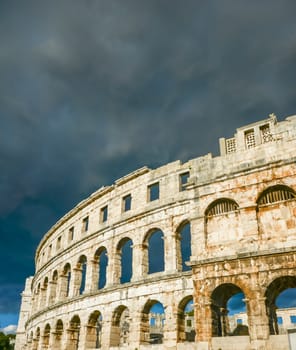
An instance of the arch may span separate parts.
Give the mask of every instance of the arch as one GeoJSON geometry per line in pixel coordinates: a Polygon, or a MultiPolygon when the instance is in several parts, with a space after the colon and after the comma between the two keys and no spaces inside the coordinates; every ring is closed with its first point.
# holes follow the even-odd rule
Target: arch
{"type": "Polygon", "coordinates": [[[43,347],[46,348],[49,346],[50,334],[51,328],[49,323],[47,323],[44,329],[43,338],[43,347]]]}
{"type": "Polygon", "coordinates": [[[212,202],[207,208],[205,212],[205,217],[208,218],[212,217],[217,215],[224,214],[238,210],[239,206],[238,205],[234,200],[227,198],[219,198],[212,202]]]}
{"type": "Polygon", "coordinates": [[[100,312],[101,311],[95,310],[97,311],[93,311],[89,317],[86,332],[86,348],[95,349],[101,348],[102,328],[102,316],[100,312]]]}
{"type": "Polygon", "coordinates": [[[294,235],[296,224],[296,218],[294,214],[295,199],[296,197],[294,190],[287,186],[280,184],[266,188],[259,196],[257,202],[257,210],[256,212],[257,216],[259,236],[262,241],[267,242],[274,242],[279,240],[283,242],[289,239],[292,233],[294,235]]]}
{"type": "Polygon", "coordinates": [[[58,271],[56,270],[54,270],[52,274],[52,277],[50,282],[49,299],[49,305],[54,304],[56,300],[57,292],[58,275],[58,271]]]}
{"type": "Polygon", "coordinates": [[[71,319],[69,325],[68,332],[68,336],[66,348],[68,350],[77,350],[79,346],[79,342],[80,330],[81,324],[80,319],[78,315],[74,315],[71,319]]]}
{"type": "Polygon", "coordinates": [[[96,250],[94,257],[94,259],[98,264],[98,269],[95,280],[97,287],[97,289],[101,289],[105,287],[107,280],[107,274],[108,258],[107,249],[103,246],[96,250]]]}
{"type": "Polygon", "coordinates": [[[132,247],[133,243],[131,239],[127,237],[125,237],[120,240],[117,246],[116,253],[116,263],[115,261],[116,266],[117,274],[119,277],[120,283],[125,283],[130,282],[132,275],[132,247]]]}
{"type": "Polygon", "coordinates": [[[286,290],[290,288],[296,288],[296,276],[283,276],[277,278],[270,283],[266,290],[265,294],[266,300],[265,300],[268,319],[269,319],[269,326],[270,334],[279,334],[279,328],[277,314],[276,312],[277,308],[276,301],[279,295],[286,290]]]}
{"type": "Polygon", "coordinates": [[[287,186],[280,184],[277,185],[269,187],[262,192],[259,196],[257,200],[258,207],[259,206],[266,205],[284,201],[295,199],[296,197],[295,191],[291,188],[287,186]]]}
{"type": "Polygon", "coordinates": [[[85,289],[86,280],[87,260],[86,256],[85,255],[81,255],[78,260],[76,267],[76,276],[74,284],[74,288],[76,291],[75,295],[77,294],[82,295],[85,289]]]}
{"type": "Polygon", "coordinates": [[[215,288],[211,295],[211,300],[212,322],[212,336],[225,336],[232,335],[233,330],[230,324],[230,319],[228,316],[229,311],[228,308],[228,303],[231,298],[235,296],[239,297],[242,302],[244,293],[241,288],[234,284],[230,283],[224,283],[215,288]]]}
{"type": "Polygon", "coordinates": [[[205,241],[207,247],[213,247],[222,244],[233,245],[237,246],[238,235],[240,224],[239,207],[237,203],[233,200],[228,198],[220,198],[210,203],[205,212],[205,241]]]}
{"type": "Polygon", "coordinates": [[[53,333],[52,338],[53,336],[52,345],[52,349],[54,350],[58,350],[62,348],[62,342],[61,344],[64,328],[63,321],[60,319],[58,319],[55,325],[55,330],[53,333]]]}
{"type": "Polygon", "coordinates": [[[176,240],[177,238],[177,258],[178,270],[181,271],[186,271],[191,270],[191,267],[186,265],[186,261],[190,261],[191,253],[191,228],[190,223],[187,219],[185,221],[181,223],[177,229],[176,240]]]}
{"type": "Polygon", "coordinates": [[[144,344],[163,344],[163,327],[165,318],[165,314],[163,305],[157,300],[148,300],[145,305],[142,312],[141,319],[141,337],[140,342],[144,344]]]}
{"type": "Polygon", "coordinates": [[[67,297],[69,296],[71,279],[71,267],[70,263],[66,263],[63,269],[62,276],[63,277],[62,281],[61,292],[61,296],[62,298],[67,297]]]}
{"type": "Polygon", "coordinates": [[[130,324],[129,311],[127,307],[123,305],[119,305],[114,311],[112,318],[111,331],[110,346],[115,346],[128,345],[129,343],[129,334],[130,324]]]}
{"type": "Polygon", "coordinates": [[[161,229],[156,228],[149,231],[146,235],[144,242],[144,247],[147,247],[144,251],[143,266],[144,264],[144,271],[150,274],[158,272],[164,271],[165,266],[164,251],[164,235],[161,229]]]}
{"type": "Polygon", "coordinates": [[[195,324],[194,317],[193,296],[191,295],[182,299],[178,306],[177,321],[177,330],[178,334],[177,339],[178,342],[182,342],[186,341],[193,342],[195,341],[195,324]]]}
{"type": "Polygon", "coordinates": [[[37,350],[39,346],[40,336],[40,327],[37,327],[35,334],[35,338],[33,340],[33,350],[37,350]]]}

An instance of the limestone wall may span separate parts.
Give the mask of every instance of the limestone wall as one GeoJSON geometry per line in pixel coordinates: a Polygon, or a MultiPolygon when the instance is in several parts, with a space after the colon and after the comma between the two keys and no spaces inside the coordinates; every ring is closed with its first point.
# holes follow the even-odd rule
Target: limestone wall
{"type": "MultiPolygon", "coordinates": [[[[45,234],[36,251],[36,273],[30,282],[29,291],[23,301],[17,349],[93,349],[100,340],[101,349],[124,347],[131,349],[157,348],[181,349],[186,341],[184,319],[185,306],[193,297],[195,321],[196,342],[188,344],[188,349],[219,348],[217,341],[211,342],[215,332],[213,324],[221,322],[226,301],[219,298],[220,292],[228,297],[240,290],[248,296],[250,335],[245,338],[251,349],[270,349],[270,334],[277,331],[276,325],[268,325],[274,321],[274,295],[282,290],[285,284],[289,287],[296,286],[295,272],[296,226],[296,117],[290,117],[280,123],[272,116],[268,119],[238,129],[231,143],[224,139],[220,140],[221,156],[214,157],[210,154],[182,163],[177,161],[153,170],[144,167],[116,181],[113,185],[101,188],[79,204],[62,218],[45,234]],[[149,309],[159,301],[166,310],[162,345],[152,345],[149,336],[149,309]],[[150,238],[157,233],[162,235],[164,269],[151,273],[150,264],[154,258],[150,238]],[[128,241],[132,252],[132,274],[129,281],[122,283],[122,248],[128,241]],[[184,239],[184,226],[189,231],[186,240],[191,239],[190,254],[185,256],[183,251],[184,239]],[[253,300],[258,301],[261,308],[259,313],[253,310],[253,300]],[[109,261],[105,273],[101,264],[102,256],[109,261]],[[103,272],[107,283],[100,287],[99,282],[103,272]],[[122,315],[125,315],[126,330],[122,324],[122,315]],[[186,268],[185,262],[192,267],[192,272],[186,268]],[[228,286],[223,293],[223,286],[228,286]]],[[[232,337],[220,341],[228,344],[232,337]]]]}

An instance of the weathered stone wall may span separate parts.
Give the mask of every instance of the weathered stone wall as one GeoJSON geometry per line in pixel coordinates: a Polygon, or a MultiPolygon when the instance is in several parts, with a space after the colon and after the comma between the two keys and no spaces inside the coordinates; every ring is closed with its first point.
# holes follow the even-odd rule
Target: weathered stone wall
{"type": "Polygon", "coordinates": [[[165,320],[162,345],[153,345],[153,349],[182,349],[184,344],[184,306],[193,296],[196,336],[195,343],[187,343],[188,349],[218,349],[219,339],[225,343],[231,344],[231,337],[227,337],[227,300],[237,292],[244,292],[246,300],[249,329],[249,336],[244,338],[248,349],[272,349],[270,334],[278,334],[275,322],[275,299],[280,292],[289,287],[296,287],[295,261],[296,239],[296,117],[290,117],[280,123],[272,116],[268,119],[238,129],[231,141],[220,139],[221,156],[213,158],[210,154],[182,163],[177,161],[154,170],[143,168],[116,181],[114,185],[102,188],[80,203],[56,223],[43,238],[36,251],[36,273],[31,282],[30,291],[23,300],[16,349],[91,349],[96,347],[99,331],[102,349],[125,347],[129,349],[149,349],[149,322],[148,314],[151,306],[157,302],[161,302],[165,310],[165,320]],[[150,239],[154,233],[161,231],[164,245],[164,270],[156,273],[149,273],[150,239]],[[121,248],[128,240],[132,241],[132,277],[128,283],[120,283],[122,266],[121,248]],[[192,272],[182,269],[182,230],[185,225],[190,225],[191,243],[191,258],[186,261],[192,268],[192,272]],[[102,252],[107,252],[108,261],[105,286],[99,289],[98,285],[102,252]],[[150,185],[158,184],[159,198],[150,201],[150,185]],[[122,314],[128,325],[128,335],[123,334],[122,314]],[[131,208],[126,211],[125,200],[128,195],[131,199],[131,208]],[[182,174],[189,174],[187,183],[182,184],[182,174]]]}

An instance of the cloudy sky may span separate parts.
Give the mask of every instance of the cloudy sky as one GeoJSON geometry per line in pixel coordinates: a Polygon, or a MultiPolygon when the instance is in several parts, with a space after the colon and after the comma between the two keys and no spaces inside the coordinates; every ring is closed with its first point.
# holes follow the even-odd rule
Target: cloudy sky
{"type": "Polygon", "coordinates": [[[217,154],[218,138],[222,136],[230,137],[237,127],[266,117],[273,111],[280,120],[289,115],[296,114],[296,2],[281,0],[242,1],[154,0],[70,0],[32,1],[0,0],[0,232],[1,236],[0,305],[0,327],[16,322],[25,277],[34,274],[34,252],[41,237],[57,220],[77,203],[98,188],[144,165],[154,167],[178,159],[185,160],[210,152],[217,154]]]}

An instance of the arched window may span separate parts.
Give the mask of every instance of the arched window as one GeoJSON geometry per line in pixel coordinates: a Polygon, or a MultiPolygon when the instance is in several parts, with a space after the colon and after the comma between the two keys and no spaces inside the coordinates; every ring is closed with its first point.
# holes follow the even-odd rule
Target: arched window
{"type": "Polygon", "coordinates": [[[164,236],[162,231],[158,229],[157,229],[150,231],[146,237],[145,241],[147,246],[148,246],[148,274],[164,271],[164,236]]]}
{"type": "Polygon", "coordinates": [[[194,313],[193,300],[192,296],[188,296],[183,299],[180,303],[178,309],[178,342],[186,342],[184,341],[194,342],[195,340],[195,330],[194,313]]]}
{"type": "Polygon", "coordinates": [[[238,208],[238,204],[234,201],[230,199],[226,198],[222,198],[216,200],[209,205],[205,213],[207,218],[214,216],[231,212],[236,211],[238,208]]]}
{"type": "Polygon", "coordinates": [[[131,239],[127,238],[123,238],[119,243],[117,249],[117,256],[119,261],[118,262],[118,268],[120,269],[119,273],[120,279],[120,283],[125,283],[130,282],[132,275],[132,245],[133,243],[131,239]]]}
{"type": "Polygon", "coordinates": [[[68,330],[68,336],[66,349],[70,349],[77,350],[79,346],[79,342],[80,328],[81,324],[80,319],[78,315],[74,315],[76,316],[73,316],[70,322],[70,326],[68,330]]]}
{"type": "Polygon", "coordinates": [[[87,259],[85,255],[81,255],[79,259],[77,264],[77,268],[79,271],[79,276],[78,280],[79,288],[79,295],[83,294],[83,293],[85,289],[86,275],[87,263],[87,259]]]}
{"type": "Polygon", "coordinates": [[[98,268],[96,281],[98,290],[99,289],[101,289],[105,287],[107,279],[107,272],[108,260],[107,251],[105,247],[99,247],[95,253],[95,261],[99,262],[98,263],[98,268]]]}
{"type": "Polygon", "coordinates": [[[178,270],[186,271],[191,270],[191,267],[186,265],[186,262],[190,261],[191,253],[191,236],[190,223],[187,221],[181,224],[178,228],[176,238],[177,236],[177,248],[178,270]]]}
{"type": "Polygon", "coordinates": [[[89,317],[87,328],[86,340],[87,344],[86,343],[86,348],[92,349],[96,349],[101,348],[102,328],[102,316],[100,312],[101,311],[94,311],[89,317]]]}
{"type": "Polygon", "coordinates": [[[265,299],[267,311],[269,322],[270,334],[281,334],[286,332],[288,327],[291,327],[291,323],[296,323],[296,311],[294,314],[294,321],[290,313],[290,321],[288,324],[286,321],[289,317],[289,316],[284,309],[289,308],[296,308],[296,276],[283,276],[274,280],[268,287],[265,294],[266,299],[265,299]],[[284,318],[285,322],[281,322],[284,318]],[[282,314],[282,320],[280,318],[282,314]]]}
{"type": "Polygon", "coordinates": [[[279,202],[290,200],[296,198],[295,192],[290,188],[286,186],[282,185],[277,185],[266,189],[266,190],[262,192],[257,201],[258,206],[266,205],[274,203],[279,202]]]}
{"type": "Polygon", "coordinates": [[[64,267],[63,272],[63,276],[64,278],[62,287],[61,291],[62,293],[61,297],[68,297],[69,295],[70,290],[71,274],[71,266],[68,262],[64,267]]]}
{"type": "Polygon", "coordinates": [[[163,330],[165,319],[165,314],[163,305],[159,301],[155,300],[149,300],[145,305],[142,312],[141,323],[141,331],[142,329],[141,338],[141,343],[152,344],[163,344],[163,330]]]}
{"type": "Polygon", "coordinates": [[[56,301],[57,287],[58,277],[58,273],[56,269],[53,273],[51,283],[50,293],[49,298],[49,303],[50,305],[54,303],[56,301]]]}
{"type": "Polygon", "coordinates": [[[54,349],[58,349],[62,348],[61,345],[62,338],[63,334],[63,324],[62,320],[59,319],[56,323],[55,332],[53,334],[53,344],[52,348],[54,349]]]}
{"type": "Polygon", "coordinates": [[[46,324],[44,331],[43,338],[43,348],[47,348],[49,346],[50,330],[51,329],[49,324],[46,324]]]}
{"type": "Polygon", "coordinates": [[[122,305],[119,305],[115,310],[112,318],[111,333],[110,346],[113,346],[118,347],[124,345],[122,346],[127,346],[129,343],[129,334],[130,326],[129,311],[127,307],[122,305]]]}
{"type": "Polygon", "coordinates": [[[248,322],[246,312],[245,314],[246,309],[244,299],[244,294],[242,290],[237,286],[231,283],[226,283],[216,287],[211,296],[212,304],[211,303],[212,317],[212,336],[218,336],[223,337],[233,335],[248,335],[248,322]],[[231,322],[234,320],[238,320],[233,316],[239,313],[244,313],[245,319],[240,322],[231,322]]]}

